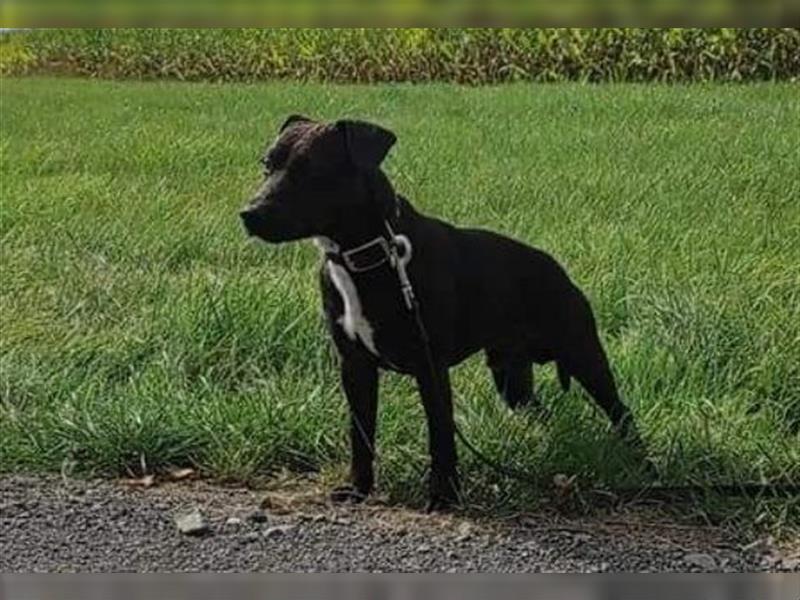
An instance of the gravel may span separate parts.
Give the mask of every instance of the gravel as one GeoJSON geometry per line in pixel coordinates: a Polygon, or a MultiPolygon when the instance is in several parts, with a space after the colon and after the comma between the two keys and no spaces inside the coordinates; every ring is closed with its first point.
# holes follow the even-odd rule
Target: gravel
{"type": "Polygon", "coordinates": [[[265,499],[267,493],[238,488],[215,487],[204,482],[188,481],[137,488],[100,480],[87,481],[45,477],[8,476],[0,478],[0,571],[75,572],[145,571],[380,572],[620,572],[797,570],[797,556],[778,549],[770,539],[767,543],[733,539],[717,528],[697,528],[634,512],[592,519],[568,519],[557,514],[531,515],[504,522],[476,522],[457,515],[426,515],[406,509],[374,504],[348,508],[328,506],[320,496],[278,509],[262,509],[276,504],[265,499]],[[189,536],[178,531],[176,518],[197,511],[207,529],[204,536],[189,536]]]}

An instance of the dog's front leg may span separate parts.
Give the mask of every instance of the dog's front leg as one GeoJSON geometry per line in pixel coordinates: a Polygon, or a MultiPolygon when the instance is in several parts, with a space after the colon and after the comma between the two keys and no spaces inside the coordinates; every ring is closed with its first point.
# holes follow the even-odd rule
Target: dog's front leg
{"type": "Polygon", "coordinates": [[[335,488],[331,494],[331,499],[335,502],[359,502],[364,500],[371,491],[374,483],[373,465],[378,386],[378,370],[374,362],[352,357],[342,359],[341,372],[341,381],[350,409],[351,467],[350,484],[335,488]]]}
{"type": "Polygon", "coordinates": [[[451,388],[449,379],[448,368],[439,368],[433,373],[428,369],[422,369],[422,374],[417,377],[419,388],[427,419],[430,455],[432,459],[428,511],[441,510],[458,501],[459,486],[456,468],[457,460],[454,437],[454,426],[451,388]]]}

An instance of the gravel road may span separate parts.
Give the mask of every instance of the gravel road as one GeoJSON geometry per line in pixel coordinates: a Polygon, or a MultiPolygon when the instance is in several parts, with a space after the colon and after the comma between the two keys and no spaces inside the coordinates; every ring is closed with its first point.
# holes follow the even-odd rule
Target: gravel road
{"type": "Polygon", "coordinates": [[[72,572],[148,571],[375,572],[486,572],[799,571],[798,555],[767,540],[735,539],[718,528],[697,528],[636,510],[595,519],[567,519],[554,514],[530,515],[503,522],[478,522],[454,515],[427,515],[377,504],[347,508],[331,507],[318,492],[282,492],[216,487],[201,481],[180,481],[147,487],[100,480],[85,481],[48,477],[0,477],[0,571],[72,572]],[[193,536],[179,531],[176,518],[198,511],[186,526],[207,526],[207,532],[193,536]]]}

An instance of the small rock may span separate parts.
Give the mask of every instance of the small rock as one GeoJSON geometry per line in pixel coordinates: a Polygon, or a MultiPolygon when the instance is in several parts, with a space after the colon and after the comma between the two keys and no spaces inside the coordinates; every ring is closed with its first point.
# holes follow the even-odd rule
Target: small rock
{"type": "Polygon", "coordinates": [[[708,554],[702,553],[691,553],[684,555],[683,560],[686,564],[699,568],[705,571],[715,570],[717,568],[717,564],[714,558],[708,554]]]}
{"type": "Polygon", "coordinates": [[[293,528],[291,525],[281,525],[279,526],[274,526],[267,529],[262,533],[265,538],[276,538],[281,537],[291,532],[293,528]]]}
{"type": "Polygon", "coordinates": [[[458,558],[458,553],[452,550],[450,550],[447,554],[448,559],[454,560],[458,558]]]}
{"type": "Polygon", "coordinates": [[[607,572],[609,568],[609,564],[606,562],[602,562],[596,565],[591,565],[587,566],[586,573],[603,573],[607,572]]]}
{"type": "Polygon", "coordinates": [[[783,557],[779,553],[773,552],[769,552],[771,553],[764,554],[761,559],[760,564],[767,568],[774,568],[778,566],[782,563],[783,557]]]}
{"type": "Polygon", "coordinates": [[[247,519],[254,523],[263,523],[267,522],[269,518],[267,513],[262,510],[257,509],[248,514],[247,519]]]}
{"type": "Polygon", "coordinates": [[[781,562],[781,567],[785,570],[791,572],[800,572],[800,558],[790,558],[784,557],[781,562]]]}
{"type": "Polygon", "coordinates": [[[209,531],[209,526],[202,514],[197,510],[180,515],[174,518],[176,526],[181,533],[188,535],[203,535],[209,531]]]}
{"type": "Polygon", "coordinates": [[[232,527],[236,527],[240,526],[243,522],[242,519],[235,517],[231,517],[226,520],[226,526],[232,527]]]}
{"type": "Polygon", "coordinates": [[[429,553],[431,549],[429,545],[425,544],[421,544],[417,549],[417,553],[424,554],[429,553]]]}

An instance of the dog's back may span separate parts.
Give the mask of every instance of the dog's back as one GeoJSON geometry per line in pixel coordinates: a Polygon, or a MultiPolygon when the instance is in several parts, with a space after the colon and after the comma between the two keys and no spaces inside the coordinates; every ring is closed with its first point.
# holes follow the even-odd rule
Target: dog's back
{"type": "Polygon", "coordinates": [[[505,236],[487,230],[457,227],[416,213],[415,217],[424,221],[425,242],[417,253],[417,259],[428,261],[431,268],[425,276],[437,280],[438,287],[452,289],[448,311],[454,315],[454,344],[460,359],[480,349],[527,346],[539,346],[538,354],[543,358],[542,349],[553,347],[568,336],[570,325],[588,306],[582,294],[556,260],[547,253],[505,236]]]}

